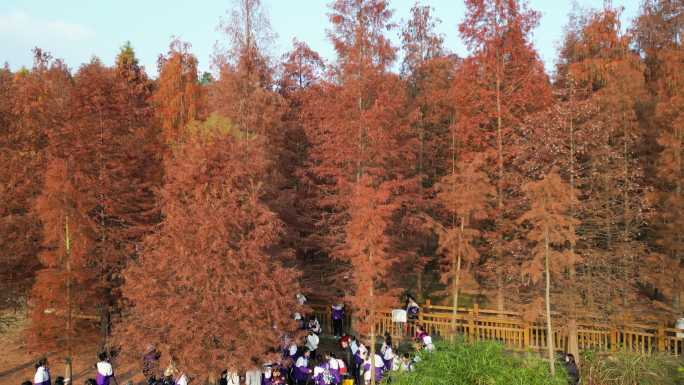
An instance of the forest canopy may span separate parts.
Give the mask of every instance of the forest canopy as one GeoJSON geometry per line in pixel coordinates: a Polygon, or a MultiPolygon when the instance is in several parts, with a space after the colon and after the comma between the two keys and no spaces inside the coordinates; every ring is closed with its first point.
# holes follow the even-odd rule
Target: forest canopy
{"type": "Polygon", "coordinates": [[[289,53],[275,58],[268,49],[274,34],[261,0],[237,0],[219,24],[221,39],[213,58],[214,74],[200,73],[190,44],[174,38],[158,59],[158,77],[150,78],[139,63],[132,43],[123,44],[112,67],[95,58],[75,69],[37,47],[31,69],[0,71],[0,310],[29,305],[28,340],[32,351],[45,351],[70,339],[84,346],[99,341],[103,328],[87,317],[75,320],[77,331],[64,332],[64,308],[114,322],[106,341],[138,355],[150,343],[166,350],[191,371],[210,371],[225,365],[242,370],[273,355],[283,333],[296,333],[291,314],[301,309],[293,296],[300,291],[325,304],[341,298],[355,313],[357,331],[372,334],[376,313],[397,305],[403,293],[459,307],[459,295],[493,308],[519,310],[532,320],[556,312],[566,319],[583,318],[667,323],[684,314],[684,92],[683,7],[682,1],[643,0],[640,13],[631,25],[623,25],[620,9],[605,6],[570,14],[552,76],[547,73],[531,38],[541,16],[524,1],[465,0],[464,20],[440,20],[432,7],[416,3],[408,15],[396,15],[389,0],[334,0],[328,8],[328,35],[337,56],[327,61],[304,41],[295,40],[289,53]],[[459,58],[437,30],[441,22],[457,28],[469,54],[459,58]],[[79,292],[72,303],[67,292],[79,292]],[[158,318],[167,310],[175,316],[158,318]]]}

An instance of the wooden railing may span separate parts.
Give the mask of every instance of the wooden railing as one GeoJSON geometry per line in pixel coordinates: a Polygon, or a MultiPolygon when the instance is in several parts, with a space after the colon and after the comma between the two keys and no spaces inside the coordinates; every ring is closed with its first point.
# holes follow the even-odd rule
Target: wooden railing
{"type": "MultiPolygon", "coordinates": [[[[388,332],[395,340],[413,337],[415,333],[415,326],[420,325],[431,335],[447,339],[456,333],[472,340],[496,340],[514,350],[539,350],[547,348],[549,336],[543,323],[526,323],[518,312],[507,311],[501,312],[491,309],[481,309],[476,305],[472,308],[460,308],[454,317],[451,307],[431,305],[428,301],[421,309],[418,320],[414,323],[392,323],[391,311],[378,311],[375,328],[377,334],[382,335],[388,332]]],[[[590,321],[578,321],[574,331],[557,317],[554,321],[553,339],[555,348],[559,351],[567,351],[569,336],[576,335],[579,349],[609,352],[624,350],[646,354],[658,352],[679,356],[684,355],[684,330],[659,326],[634,324],[612,325],[590,321]]],[[[325,333],[330,333],[331,329],[330,307],[313,305],[312,308],[319,319],[325,333]]],[[[347,311],[346,325],[350,325],[352,319],[347,311]]]]}

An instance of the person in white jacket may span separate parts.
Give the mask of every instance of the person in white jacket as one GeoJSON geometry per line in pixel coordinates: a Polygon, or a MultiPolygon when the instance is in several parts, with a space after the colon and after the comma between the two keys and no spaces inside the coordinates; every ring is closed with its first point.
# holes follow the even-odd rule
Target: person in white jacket
{"type": "Polygon", "coordinates": [[[313,331],[309,331],[307,336],[306,339],[305,347],[310,351],[311,359],[314,360],[316,359],[316,353],[319,343],[320,340],[318,336],[313,331]]]}
{"type": "Polygon", "coordinates": [[[226,370],[224,370],[221,374],[221,379],[220,383],[224,383],[228,385],[240,385],[240,380],[239,376],[237,372],[233,372],[226,370]]]}
{"type": "Polygon", "coordinates": [[[36,370],[34,377],[34,385],[51,385],[51,380],[50,375],[48,367],[48,362],[47,358],[42,358],[38,360],[35,366],[36,370]]]}

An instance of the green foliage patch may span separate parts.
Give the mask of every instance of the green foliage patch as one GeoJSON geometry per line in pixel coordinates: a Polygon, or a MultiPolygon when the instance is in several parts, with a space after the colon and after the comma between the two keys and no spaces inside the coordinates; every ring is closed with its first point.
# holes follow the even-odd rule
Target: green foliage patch
{"type": "Polygon", "coordinates": [[[391,383],[397,385],[567,385],[568,381],[562,368],[558,367],[556,377],[551,376],[548,363],[536,354],[516,354],[506,351],[501,344],[494,342],[483,342],[469,343],[462,340],[453,344],[439,343],[435,352],[429,353],[419,353],[420,361],[416,363],[414,372],[402,372],[394,374],[391,383]]]}
{"type": "Polygon", "coordinates": [[[582,383],[588,385],[684,385],[684,372],[680,369],[684,368],[684,361],[668,355],[661,354],[645,355],[628,352],[619,352],[610,356],[600,355],[593,352],[584,352],[582,366],[582,383]]]}

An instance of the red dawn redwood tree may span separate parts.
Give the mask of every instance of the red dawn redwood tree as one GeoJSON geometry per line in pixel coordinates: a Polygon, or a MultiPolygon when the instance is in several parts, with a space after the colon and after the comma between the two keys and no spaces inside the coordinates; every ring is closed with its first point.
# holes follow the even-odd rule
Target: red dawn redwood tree
{"type": "MultiPolygon", "coordinates": [[[[647,245],[640,235],[651,211],[647,200],[643,167],[637,155],[637,146],[643,141],[644,133],[638,119],[637,104],[646,97],[643,65],[638,54],[630,50],[631,36],[621,32],[619,11],[608,7],[587,15],[572,50],[568,51],[568,73],[598,111],[591,122],[601,128],[588,151],[587,166],[589,177],[586,183],[590,193],[584,200],[591,214],[583,220],[582,237],[592,245],[590,263],[602,262],[594,269],[589,269],[600,277],[596,283],[607,287],[603,290],[592,290],[593,294],[605,293],[609,296],[598,300],[604,307],[603,313],[608,315],[625,312],[624,308],[629,304],[629,313],[640,313],[639,305],[649,304],[641,298],[639,287],[654,265],[637,262],[648,255],[647,245]]],[[[648,312],[640,312],[647,317],[648,312]]]]}
{"type": "Polygon", "coordinates": [[[125,269],[124,297],[130,305],[128,315],[116,330],[119,343],[136,361],[148,343],[154,343],[177,360],[176,364],[185,371],[201,377],[226,369],[244,371],[264,363],[275,355],[282,335],[295,333],[297,326],[289,316],[297,307],[294,294],[298,292],[297,273],[280,265],[278,253],[283,224],[264,202],[265,194],[264,178],[270,166],[263,139],[258,136],[238,131],[225,120],[216,124],[211,119],[204,123],[192,125],[185,142],[180,144],[167,165],[166,182],[161,191],[164,219],[158,231],[145,241],[143,253],[125,269]]]}
{"type": "Polygon", "coordinates": [[[654,196],[659,209],[658,221],[655,225],[658,244],[667,258],[666,269],[662,272],[667,274],[670,282],[661,284],[672,300],[673,310],[677,312],[683,310],[684,292],[682,288],[682,277],[684,273],[684,236],[681,230],[684,225],[684,111],[684,78],[682,74],[684,70],[684,55],[681,45],[675,47],[671,47],[668,52],[662,54],[662,76],[658,83],[659,92],[655,118],[663,129],[658,138],[658,142],[662,148],[658,161],[658,174],[660,182],[654,196]]]}
{"type": "Polygon", "coordinates": [[[434,16],[434,8],[417,4],[411,8],[409,20],[404,23],[401,35],[404,58],[401,73],[406,85],[408,108],[410,112],[411,125],[415,138],[413,151],[415,158],[414,173],[418,180],[417,189],[409,199],[410,203],[405,208],[402,216],[400,237],[408,254],[403,264],[408,268],[400,274],[416,275],[416,292],[418,300],[422,300],[424,286],[423,282],[429,283],[430,276],[424,280],[425,266],[433,260],[435,243],[431,236],[417,219],[417,214],[432,211],[433,184],[447,171],[448,147],[442,144],[448,140],[448,132],[454,116],[454,106],[449,97],[452,82],[457,63],[456,55],[448,55],[443,46],[443,37],[436,30],[441,21],[434,16]]]}
{"type": "Polygon", "coordinates": [[[281,124],[282,116],[285,112],[285,102],[273,89],[273,70],[268,52],[273,36],[269,20],[259,0],[235,0],[229,18],[222,20],[221,28],[227,36],[229,46],[215,54],[215,64],[219,69],[220,77],[212,86],[210,94],[210,106],[212,111],[230,119],[237,128],[248,133],[255,133],[265,137],[277,156],[282,141],[281,124]]]}
{"type": "Polygon", "coordinates": [[[483,152],[487,154],[490,167],[490,179],[495,183],[497,191],[495,198],[494,227],[489,233],[492,245],[491,256],[487,270],[494,273],[490,280],[495,286],[497,307],[502,310],[504,303],[504,289],[517,274],[513,269],[517,255],[522,252],[520,238],[513,220],[519,213],[519,204],[516,199],[520,176],[509,166],[516,156],[515,137],[523,117],[548,105],[551,98],[549,83],[544,71],[543,65],[531,43],[531,31],[538,24],[539,14],[527,8],[524,2],[513,0],[466,0],[466,17],[459,30],[472,54],[461,65],[454,84],[454,100],[458,108],[459,142],[462,152],[483,152]]]}
{"type": "Polygon", "coordinates": [[[548,355],[551,373],[555,376],[555,351],[552,325],[551,320],[551,274],[558,275],[576,262],[576,257],[573,252],[568,252],[567,245],[576,243],[575,227],[579,223],[569,212],[570,206],[577,202],[576,192],[563,182],[556,170],[552,170],[541,180],[526,183],[522,188],[530,202],[530,208],[518,219],[518,223],[531,225],[530,230],[527,234],[527,238],[533,245],[533,253],[531,259],[523,265],[523,272],[530,277],[533,284],[539,283],[543,273],[545,280],[545,293],[544,298],[545,306],[548,355]]]}
{"type": "Polygon", "coordinates": [[[463,262],[467,263],[465,270],[472,274],[478,262],[479,252],[471,242],[482,235],[472,221],[480,220],[486,217],[489,211],[488,204],[489,197],[495,193],[486,173],[481,170],[484,163],[483,156],[477,156],[469,161],[463,160],[457,166],[454,154],[451,173],[443,177],[437,185],[437,199],[449,215],[447,227],[436,222],[436,228],[439,239],[439,251],[444,254],[443,263],[443,279],[446,283],[450,283],[452,300],[454,330],[456,319],[463,262]]]}
{"type": "MultiPolygon", "coordinates": [[[[156,130],[152,122],[152,111],[147,103],[150,96],[151,84],[137,62],[131,47],[127,45],[120,51],[115,68],[106,68],[96,59],[80,68],[75,77],[68,104],[69,116],[64,125],[56,128],[50,137],[45,187],[36,202],[36,208],[43,224],[44,251],[41,255],[41,261],[47,268],[34,285],[32,296],[33,303],[32,335],[40,336],[34,343],[50,342],[61,343],[60,335],[47,333],[64,322],[63,318],[43,316],[46,309],[56,309],[56,315],[64,314],[64,280],[63,237],[65,220],[68,215],[73,238],[71,260],[73,275],[73,292],[79,293],[73,311],[94,318],[101,316],[103,337],[107,336],[110,310],[117,311],[121,280],[120,272],[129,260],[137,254],[141,240],[160,219],[153,190],[160,184],[160,147],[156,130]]],[[[97,325],[85,325],[79,329],[78,337],[92,341],[97,337],[97,325]]]]}
{"type": "MultiPolygon", "coordinates": [[[[392,287],[388,287],[386,268],[398,254],[393,233],[385,227],[394,223],[379,219],[371,235],[353,231],[374,211],[383,211],[382,218],[393,208],[400,207],[402,192],[413,189],[410,166],[413,161],[410,149],[410,130],[405,110],[405,95],[396,91],[404,87],[403,81],[388,71],[397,54],[384,33],[390,26],[391,13],[385,0],[340,0],[332,3],[330,18],[333,28],[328,32],[339,56],[334,69],[335,77],[323,85],[322,97],[306,104],[311,117],[307,125],[307,135],[311,143],[308,165],[316,181],[317,204],[325,214],[316,224],[326,235],[325,249],[334,257],[351,262],[352,269],[349,274],[351,282],[347,297],[354,305],[353,312],[362,316],[356,324],[362,330],[370,333],[370,338],[374,343],[373,309],[390,302],[393,296],[392,287]]],[[[371,343],[371,354],[376,350],[371,343]]]]}
{"type": "MultiPolygon", "coordinates": [[[[260,0],[235,0],[228,18],[222,20],[220,26],[227,38],[227,47],[218,49],[214,59],[214,64],[219,72],[219,79],[210,86],[210,112],[229,119],[235,127],[243,132],[260,135],[266,142],[269,149],[266,154],[271,157],[268,187],[268,203],[286,222],[288,229],[292,228],[294,220],[289,212],[295,198],[293,191],[294,187],[289,181],[291,170],[291,154],[288,150],[288,133],[284,121],[285,116],[288,111],[287,101],[276,91],[276,83],[273,77],[275,70],[269,51],[274,38],[268,17],[260,0]]],[[[292,233],[282,240],[294,245],[297,235],[292,233]]]]}
{"type": "Polygon", "coordinates": [[[0,294],[0,309],[15,308],[23,304],[35,273],[39,266],[40,239],[41,233],[40,221],[32,207],[33,201],[42,188],[45,165],[45,151],[49,131],[63,122],[66,111],[65,104],[70,84],[70,76],[68,70],[60,60],[53,60],[49,54],[36,48],[34,52],[34,66],[29,70],[23,69],[13,74],[8,67],[0,69],[0,162],[3,166],[0,172],[0,294]]]}
{"type": "Polygon", "coordinates": [[[283,118],[284,139],[281,158],[281,168],[292,202],[280,212],[287,225],[289,244],[295,251],[302,275],[301,285],[306,288],[316,288],[313,300],[333,301],[339,299],[339,292],[343,290],[345,266],[339,263],[330,263],[330,258],[321,248],[320,232],[315,231],[314,223],[322,214],[316,205],[312,176],[305,164],[308,157],[310,144],[305,129],[311,111],[306,108],[307,104],[320,98],[323,91],[322,85],[327,67],[323,59],[304,42],[294,40],[292,50],[284,55],[281,65],[278,86],[279,93],[286,101],[288,108],[283,118]]]}
{"type": "Polygon", "coordinates": [[[170,44],[168,55],[159,57],[159,78],[153,97],[155,115],[160,123],[164,142],[168,145],[178,142],[181,138],[181,132],[188,123],[196,119],[200,119],[205,115],[206,103],[205,91],[199,83],[197,66],[198,62],[196,57],[190,51],[190,44],[174,38],[170,44]]]}
{"type": "Polygon", "coordinates": [[[650,223],[654,237],[653,248],[657,253],[650,262],[662,267],[649,278],[653,286],[662,291],[665,296],[671,299],[672,310],[676,313],[683,310],[684,295],[681,278],[684,273],[684,237],[681,231],[684,219],[684,195],[683,191],[684,175],[683,156],[684,146],[684,116],[681,111],[684,105],[683,79],[684,57],[682,46],[682,28],[684,24],[684,2],[669,0],[643,0],[642,5],[642,12],[635,21],[632,31],[635,42],[644,60],[646,67],[646,80],[651,96],[653,108],[647,116],[647,128],[645,139],[656,140],[658,146],[652,146],[643,161],[645,177],[649,178],[654,188],[649,198],[656,210],[656,215],[650,223]]]}

